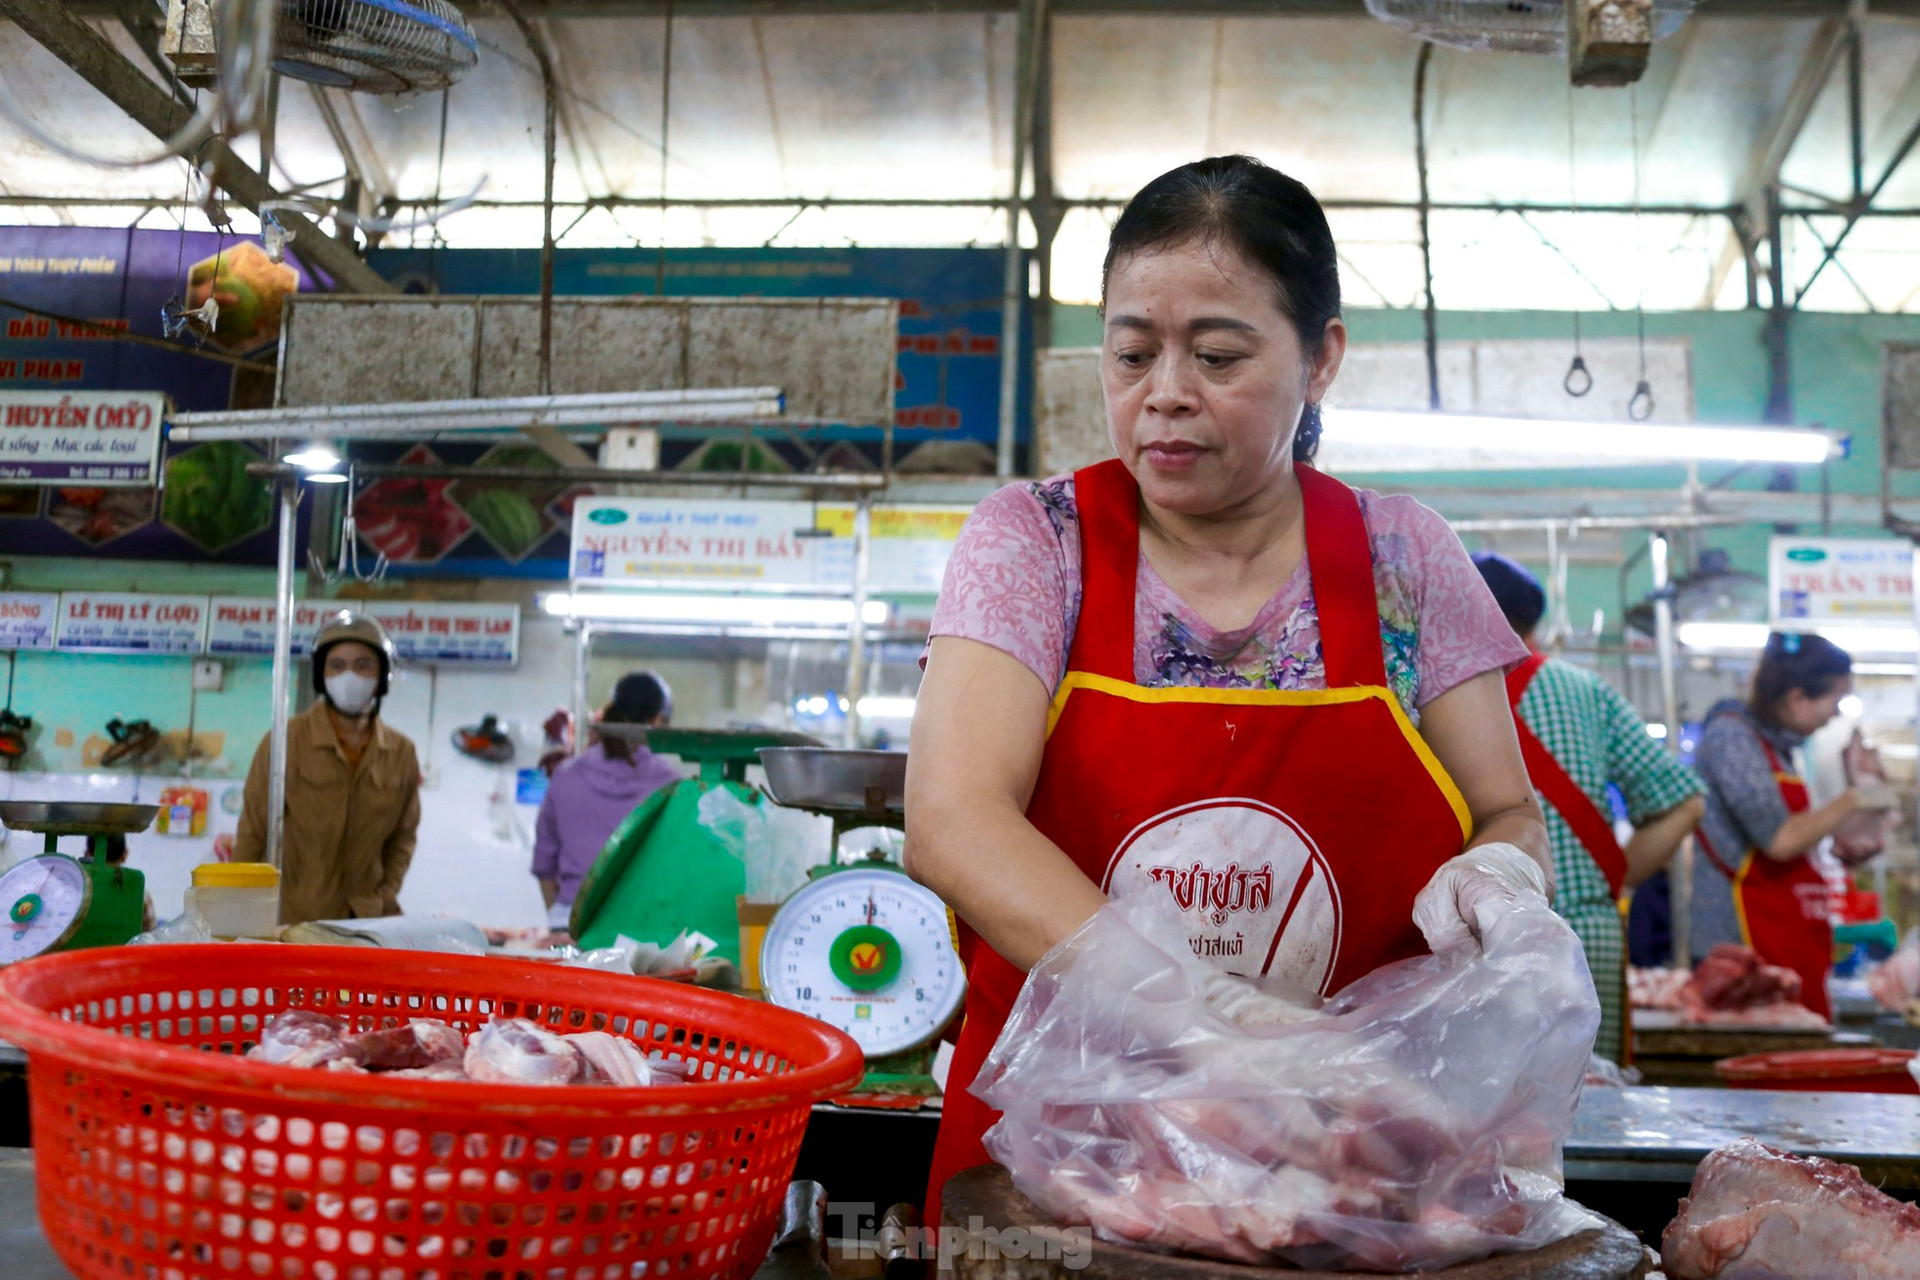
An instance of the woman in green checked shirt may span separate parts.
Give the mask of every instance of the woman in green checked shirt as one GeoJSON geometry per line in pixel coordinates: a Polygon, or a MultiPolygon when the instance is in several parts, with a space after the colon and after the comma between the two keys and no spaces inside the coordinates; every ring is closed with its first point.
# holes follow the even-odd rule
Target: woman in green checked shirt
{"type": "Polygon", "coordinates": [[[1473,557],[1514,631],[1534,654],[1507,677],[1529,775],[1543,802],[1559,888],[1553,904],[1582,940],[1604,1014],[1594,1052],[1624,1065],[1632,1057],[1625,996],[1626,942],[1619,897],[1661,869],[1705,814],[1704,787],[1694,773],[1661,748],[1627,700],[1592,672],[1548,659],[1535,648],[1534,632],[1545,609],[1545,595],[1538,581],[1518,563],[1492,552],[1473,557]],[[1635,833],[1623,849],[1614,836],[1606,792],[1609,783],[1621,789],[1635,833]]]}

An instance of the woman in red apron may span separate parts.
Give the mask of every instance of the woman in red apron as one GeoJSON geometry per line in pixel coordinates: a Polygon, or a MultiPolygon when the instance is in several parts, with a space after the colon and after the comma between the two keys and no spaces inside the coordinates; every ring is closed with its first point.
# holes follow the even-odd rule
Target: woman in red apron
{"type": "Polygon", "coordinates": [[[1769,963],[1791,969],[1801,976],[1801,1002],[1818,1014],[1831,1017],[1825,981],[1832,961],[1830,888],[1815,861],[1816,851],[1853,813],[1893,808],[1896,799],[1885,785],[1850,787],[1829,804],[1812,808],[1805,783],[1792,766],[1793,754],[1805,739],[1833,719],[1852,686],[1850,656],[1816,635],[1774,635],[1769,638],[1747,704],[1724,702],[1711,712],[1696,755],[1696,768],[1709,787],[1707,813],[1696,835],[1702,856],[1695,861],[1691,915],[1693,959],[1696,963],[1717,944],[1736,943],[1750,947],[1769,963]]]}
{"type": "Polygon", "coordinates": [[[1115,225],[1107,263],[1102,381],[1116,458],[1045,486],[1011,486],[980,505],[947,573],[916,716],[907,790],[907,868],[955,907],[970,985],[932,1170],[929,1211],[950,1174],[987,1160],[980,1138],[995,1116],[968,1092],[1033,963],[1087,920],[1112,893],[1166,892],[1187,918],[1192,947],[1223,972],[1209,999],[1228,1016],[1257,1019],[1265,996],[1241,978],[1271,974],[1328,993],[1381,965],[1435,947],[1474,945],[1477,930],[1526,892],[1549,893],[1545,831],[1518,752],[1500,673],[1523,655],[1455,538],[1420,559],[1435,577],[1404,585],[1419,617],[1490,616],[1499,634],[1461,681],[1408,714],[1410,672],[1458,640],[1441,629],[1406,626],[1392,566],[1405,548],[1380,522],[1432,514],[1360,494],[1310,468],[1323,397],[1344,352],[1334,248],[1320,207],[1300,184],[1241,156],[1185,165],[1144,188],[1115,225]],[[1020,502],[1058,556],[995,553],[996,513],[1020,502]],[[1035,633],[1068,657],[1049,680],[1018,640],[1035,633]]]}

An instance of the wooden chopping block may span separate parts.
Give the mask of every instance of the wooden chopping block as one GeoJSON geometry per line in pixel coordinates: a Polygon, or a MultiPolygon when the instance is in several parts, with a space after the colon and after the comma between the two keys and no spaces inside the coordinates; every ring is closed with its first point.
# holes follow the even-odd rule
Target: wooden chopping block
{"type": "MultiPolygon", "coordinates": [[[[1096,1241],[1091,1246],[1091,1261],[1075,1270],[1067,1262],[1087,1260],[1084,1234],[1072,1236],[1015,1188],[1008,1173],[998,1165],[984,1165],[960,1173],[946,1183],[942,1200],[943,1252],[949,1252],[956,1280],[1354,1280],[1354,1272],[1335,1273],[1249,1266],[1210,1259],[1164,1255],[1096,1241]],[[1027,1255],[1021,1258],[999,1256],[989,1242],[998,1240],[1027,1255]],[[945,1239],[946,1232],[956,1232],[979,1248],[967,1249],[945,1239]],[[1013,1226],[1024,1229],[1025,1239],[1004,1234],[1013,1226]]],[[[1605,1226],[1533,1252],[1500,1256],[1420,1274],[1426,1280],[1639,1280],[1647,1274],[1647,1253],[1634,1235],[1609,1220],[1605,1226]]]]}

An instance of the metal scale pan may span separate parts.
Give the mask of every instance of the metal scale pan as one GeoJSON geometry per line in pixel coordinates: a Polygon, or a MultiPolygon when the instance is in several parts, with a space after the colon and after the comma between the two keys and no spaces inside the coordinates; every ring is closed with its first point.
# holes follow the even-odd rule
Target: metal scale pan
{"type": "Polygon", "coordinates": [[[159,805],[126,803],[0,801],[0,822],[10,829],[35,832],[55,836],[133,834],[147,829],[159,811],[159,805]]]}
{"type": "Polygon", "coordinates": [[[899,825],[904,817],[904,791],[907,756],[903,752],[818,748],[781,747],[762,749],[758,755],[767,777],[767,791],[778,804],[834,816],[864,814],[880,820],[876,825],[899,825]]]}

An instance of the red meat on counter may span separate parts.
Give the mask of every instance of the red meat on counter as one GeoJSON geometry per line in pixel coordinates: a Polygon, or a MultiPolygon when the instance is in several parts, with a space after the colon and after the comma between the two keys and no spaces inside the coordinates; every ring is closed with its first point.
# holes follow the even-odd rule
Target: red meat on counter
{"type": "Polygon", "coordinates": [[[1688,1021],[1701,1023],[1818,1028],[1827,1026],[1825,1020],[1800,1003],[1801,979],[1790,969],[1767,965],[1752,949],[1724,943],[1713,948],[1679,992],[1678,1005],[1688,1021]]]}
{"type": "Polygon", "coordinates": [[[1920,1207],[1904,1204],[1869,1185],[1855,1167],[1819,1158],[1801,1158],[1778,1151],[1751,1139],[1743,1139],[1710,1154],[1698,1167],[1689,1196],[1662,1237],[1662,1256],[1668,1280],[1907,1280],[1920,1275],[1920,1207]]]}

